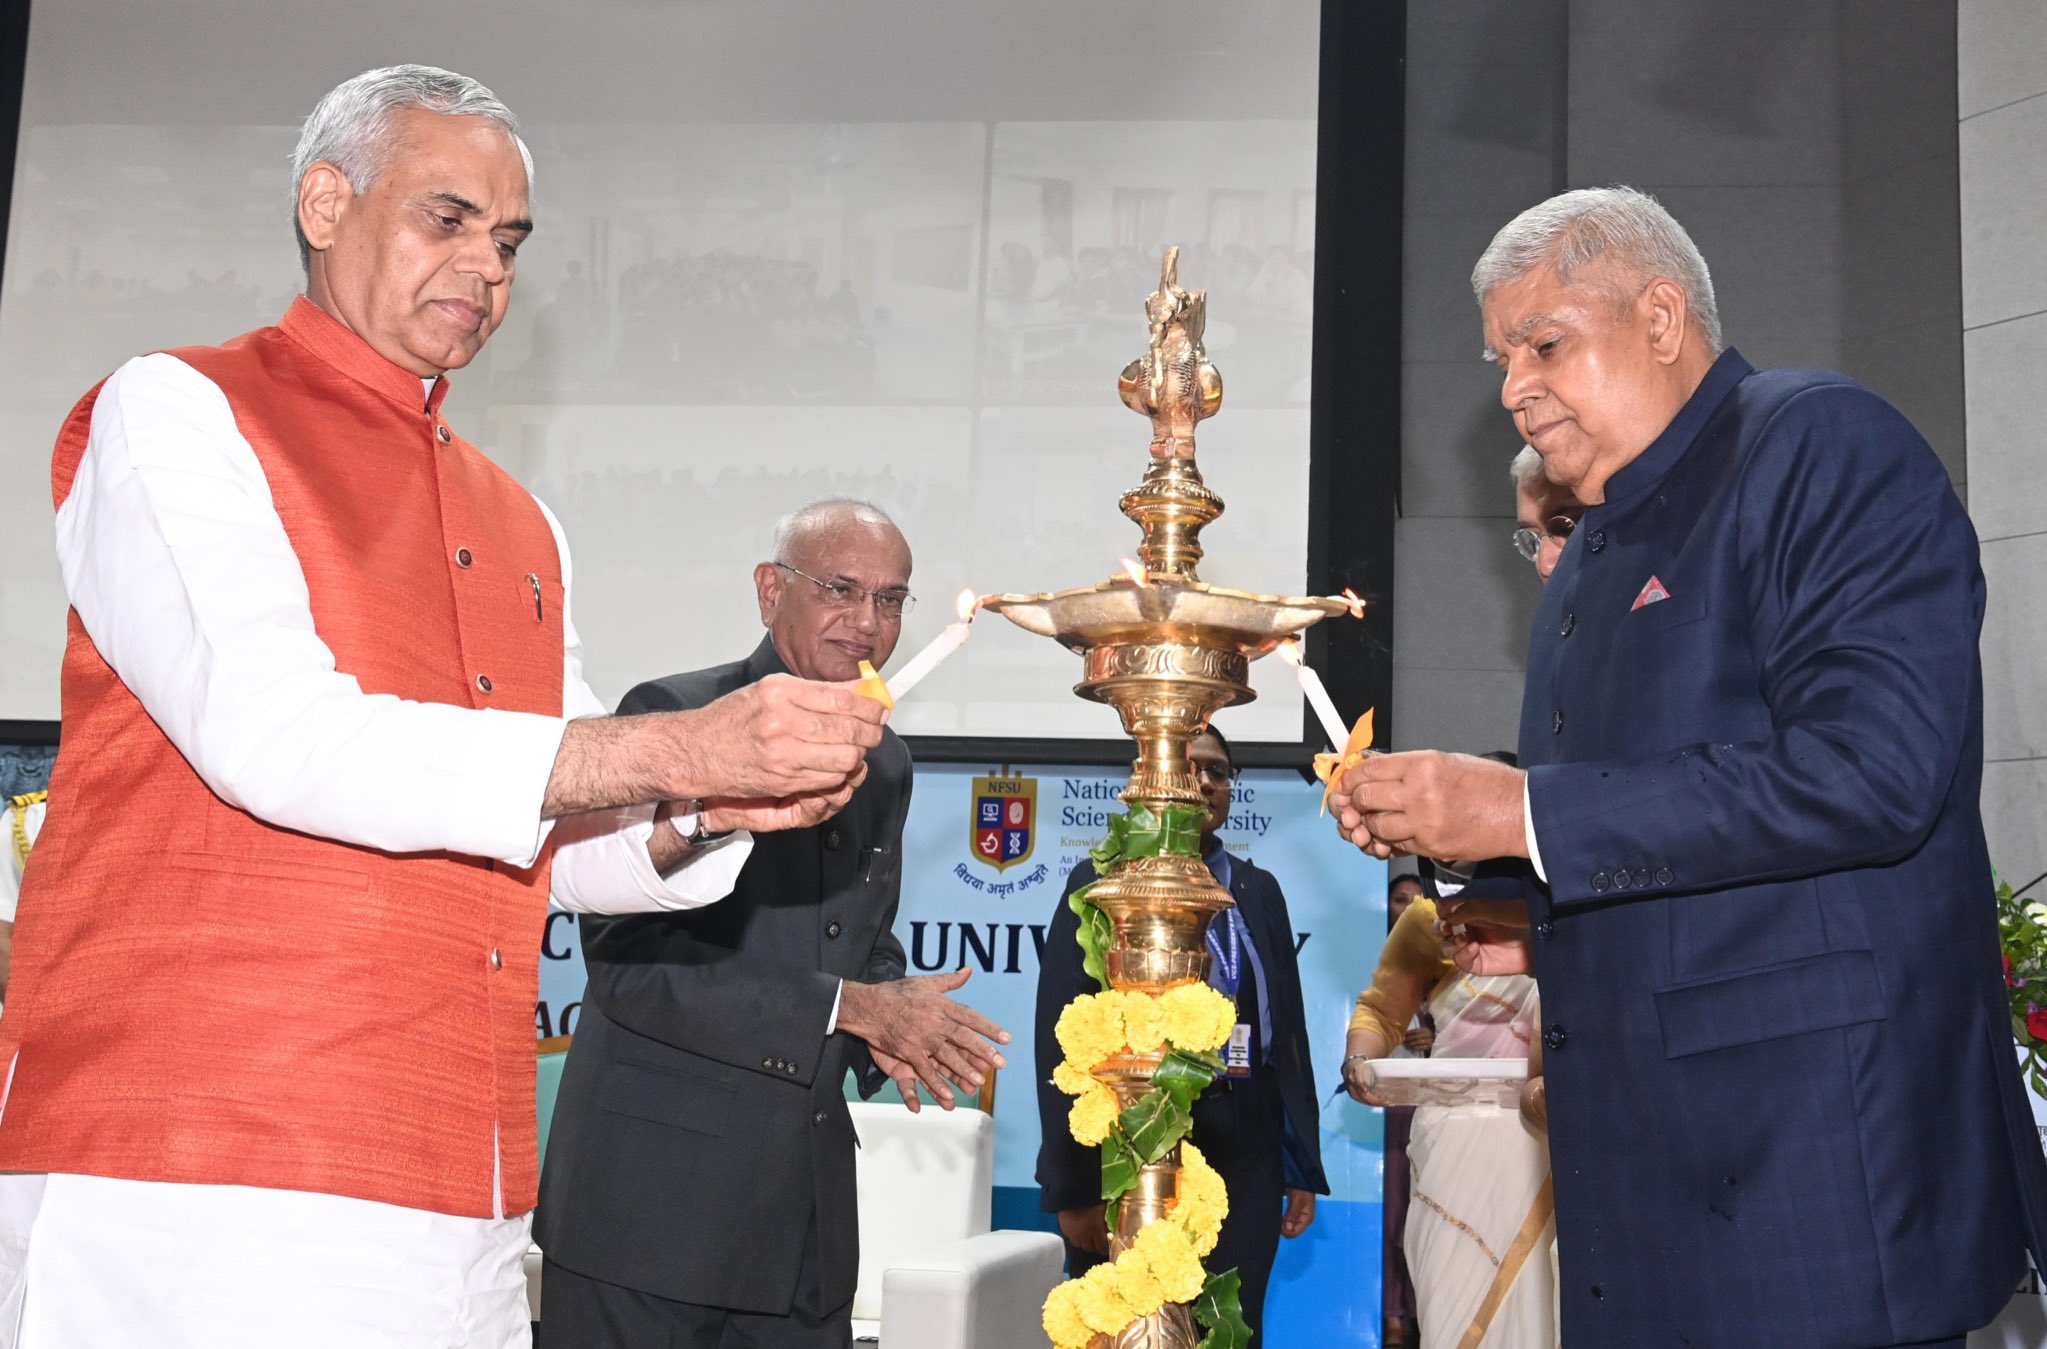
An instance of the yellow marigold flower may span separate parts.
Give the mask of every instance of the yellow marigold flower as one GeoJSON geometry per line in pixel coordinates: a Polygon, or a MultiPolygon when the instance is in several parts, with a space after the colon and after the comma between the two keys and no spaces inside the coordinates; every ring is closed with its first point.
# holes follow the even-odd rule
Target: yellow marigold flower
{"type": "Polygon", "coordinates": [[[1055,1349],[1086,1349],[1094,1335],[1080,1315],[1078,1304],[1080,1287],[1078,1281],[1068,1281],[1057,1285],[1046,1299],[1043,1309],[1043,1328],[1055,1349]]]}
{"type": "Polygon", "coordinates": [[[1140,1231],[1133,1249],[1143,1251],[1150,1270],[1159,1281],[1168,1301],[1188,1303],[1198,1297],[1206,1282],[1206,1275],[1187,1234],[1176,1222],[1162,1221],[1149,1223],[1140,1231]]]}
{"type": "Polygon", "coordinates": [[[1225,1208],[1227,1203],[1226,1186],[1219,1174],[1190,1139],[1180,1145],[1180,1169],[1176,1190],[1178,1198],[1194,1200],[1220,1208],[1225,1208]]]}
{"type": "Polygon", "coordinates": [[[1133,1052],[1144,1054],[1161,1050],[1166,1036],[1166,1023],[1159,997],[1140,991],[1129,991],[1121,993],[1121,1008],[1127,1044],[1133,1052]]]}
{"type": "Polygon", "coordinates": [[[1063,1010],[1055,1027],[1055,1035],[1068,1060],[1089,1069],[1122,1049],[1125,1039],[1119,1001],[1111,994],[1087,994],[1076,998],[1063,1010]]]}
{"type": "Polygon", "coordinates": [[[1137,1318],[1157,1311],[1166,1301],[1164,1289],[1142,1252],[1131,1248],[1114,1260],[1115,1281],[1118,1292],[1137,1318]]]}
{"type": "Polygon", "coordinates": [[[1171,989],[1160,997],[1159,1006],[1164,1018],[1165,1035],[1176,1047],[1189,1053],[1208,1053],[1225,1043],[1237,1019],[1234,1001],[1205,984],[1186,984],[1171,989]]]}
{"type": "Polygon", "coordinates": [[[1098,1084],[1085,1068],[1070,1060],[1066,1060],[1054,1068],[1052,1080],[1056,1088],[1067,1095],[1076,1096],[1083,1095],[1098,1084]]]}
{"type": "Polygon", "coordinates": [[[1176,1197],[1168,1216],[1185,1230],[1198,1255],[1205,1256],[1214,1250],[1228,1206],[1226,1187],[1222,1179],[1190,1140],[1181,1144],[1181,1167],[1177,1182],[1176,1197]]]}
{"type": "Polygon", "coordinates": [[[1106,1139],[1120,1112],[1120,1107],[1114,1092],[1104,1085],[1091,1082],[1091,1090],[1077,1098],[1069,1113],[1069,1128],[1075,1140],[1089,1146],[1099,1145],[1106,1139]]]}
{"type": "Polygon", "coordinates": [[[1103,1264],[1090,1269],[1078,1282],[1077,1304],[1081,1318],[1090,1329],[1098,1333],[1115,1335],[1137,1317],[1117,1290],[1113,1265],[1103,1264]]]}

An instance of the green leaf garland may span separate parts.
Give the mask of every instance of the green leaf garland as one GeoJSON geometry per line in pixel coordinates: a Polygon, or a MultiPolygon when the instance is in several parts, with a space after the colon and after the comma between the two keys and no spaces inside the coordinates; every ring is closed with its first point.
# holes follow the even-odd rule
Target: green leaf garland
{"type": "Polygon", "coordinates": [[[1113,936],[1113,924],[1106,914],[1087,899],[1091,886],[1083,886],[1068,896],[1068,904],[1079,920],[1077,939],[1083,954],[1083,965],[1087,974],[1094,978],[1103,991],[1109,990],[1110,984],[1106,975],[1106,953],[1113,936]]]}
{"type": "Polygon", "coordinates": [[[1245,1349],[1252,1337],[1252,1332],[1242,1314],[1240,1277],[1236,1269],[1209,1276],[1201,1293],[1191,1307],[1192,1315],[1209,1332],[1200,1344],[1199,1349],[1245,1349]]]}

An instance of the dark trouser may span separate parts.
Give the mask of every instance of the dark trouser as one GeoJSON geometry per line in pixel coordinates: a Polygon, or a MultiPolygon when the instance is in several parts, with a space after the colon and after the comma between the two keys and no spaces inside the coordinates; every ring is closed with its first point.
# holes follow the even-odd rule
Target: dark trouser
{"type": "Polygon", "coordinates": [[[851,1301],[821,1315],[804,1309],[820,1301],[822,1277],[816,1223],[813,1216],[798,1274],[793,1310],[785,1315],[754,1313],[672,1300],[582,1275],[544,1258],[542,1281],[542,1317],[536,1342],[537,1349],[851,1349],[851,1301]]]}
{"type": "MultiPolygon", "coordinates": [[[[1255,1333],[1261,1330],[1263,1304],[1278,1245],[1285,1187],[1281,1143],[1284,1116],[1275,1073],[1267,1067],[1246,1080],[1219,1080],[1194,1103],[1192,1139],[1226,1183],[1230,1205],[1216,1248],[1202,1263],[1210,1272],[1239,1271],[1244,1318],[1255,1333]]],[[[1068,1244],[1068,1274],[1079,1276],[1101,1260],[1068,1244]]]]}

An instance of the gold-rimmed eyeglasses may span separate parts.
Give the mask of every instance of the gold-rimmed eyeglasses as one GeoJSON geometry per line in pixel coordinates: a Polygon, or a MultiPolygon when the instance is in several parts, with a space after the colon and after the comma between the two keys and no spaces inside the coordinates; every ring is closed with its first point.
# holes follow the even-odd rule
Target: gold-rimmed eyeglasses
{"type": "Polygon", "coordinates": [[[1561,546],[1575,528],[1577,521],[1574,516],[1559,514],[1548,518],[1542,531],[1523,525],[1512,532],[1511,539],[1515,551],[1525,560],[1533,562],[1537,557],[1544,543],[1553,538],[1561,546]]]}
{"type": "Polygon", "coordinates": [[[899,589],[871,590],[849,582],[818,578],[788,564],[776,562],[776,566],[813,584],[818,589],[822,603],[828,608],[848,610],[862,608],[871,598],[878,618],[887,621],[898,621],[914,607],[915,597],[908,591],[899,589]]]}

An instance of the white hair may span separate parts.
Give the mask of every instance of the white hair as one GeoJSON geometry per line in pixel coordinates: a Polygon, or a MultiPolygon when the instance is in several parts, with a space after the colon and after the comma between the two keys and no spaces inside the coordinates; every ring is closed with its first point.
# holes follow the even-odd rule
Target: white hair
{"type": "MultiPolygon", "coordinates": [[[[1653,279],[1669,278],[1686,293],[1689,316],[1713,355],[1722,349],[1722,335],[1712,283],[1706,263],[1686,231],[1653,196],[1628,186],[1571,190],[1523,211],[1497,233],[1473,269],[1471,285],[1481,307],[1494,287],[1548,267],[1567,285],[1578,270],[1610,252],[1636,294],[1653,279]]],[[[1617,305],[1630,302],[1632,293],[1612,296],[1617,305]]]]}
{"type": "Polygon", "coordinates": [[[292,158],[292,215],[302,266],[309,264],[310,247],[298,219],[298,194],[305,173],[315,162],[326,161],[340,170],[357,194],[368,190],[380,174],[394,138],[391,114],[416,107],[445,115],[481,117],[502,127],[517,147],[526,171],[529,195],[533,184],[533,160],[518,132],[517,118],[488,88],[468,77],[430,66],[409,64],[369,70],[340,84],[323,97],[306,120],[292,158]]]}
{"type": "Polygon", "coordinates": [[[1517,488],[1530,482],[1544,472],[1544,464],[1541,454],[1531,445],[1525,444],[1510,464],[1510,473],[1517,488]]]}
{"type": "Polygon", "coordinates": [[[771,559],[779,565],[793,566],[797,547],[804,538],[813,532],[854,523],[863,525],[885,527],[901,534],[899,527],[881,508],[866,500],[847,497],[828,497],[812,501],[781,517],[772,528],[771,559]]]}

